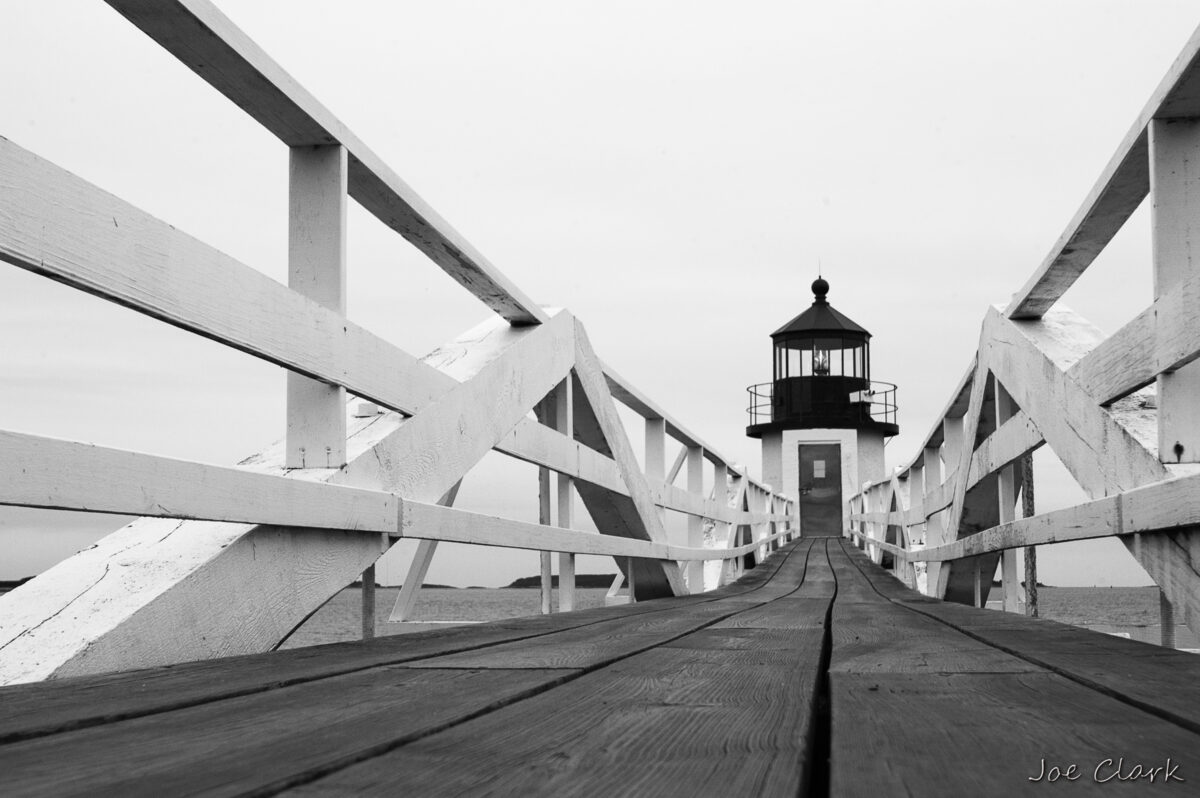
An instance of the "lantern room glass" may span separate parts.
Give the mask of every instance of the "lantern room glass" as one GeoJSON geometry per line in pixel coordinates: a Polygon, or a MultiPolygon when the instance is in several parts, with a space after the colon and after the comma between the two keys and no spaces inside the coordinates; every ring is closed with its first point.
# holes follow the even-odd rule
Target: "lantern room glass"
{"type": "Polygon", "coordinates": [[[775,341],[774,381],[798,377],[850,377],[869,381],[869,344],[860,337],[831,336],[827,335],[775,341]]]}

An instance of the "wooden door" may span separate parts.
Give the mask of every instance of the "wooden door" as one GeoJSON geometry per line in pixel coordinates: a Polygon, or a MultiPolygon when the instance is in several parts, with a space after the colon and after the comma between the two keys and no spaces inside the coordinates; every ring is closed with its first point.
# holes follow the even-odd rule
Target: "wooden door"
{"type": "Polygon", "coordinates": [[[804,537],[840,537],[842,533],[842,484],[840,444],[799,444],[799,495],[801,532],[804,537]]]}

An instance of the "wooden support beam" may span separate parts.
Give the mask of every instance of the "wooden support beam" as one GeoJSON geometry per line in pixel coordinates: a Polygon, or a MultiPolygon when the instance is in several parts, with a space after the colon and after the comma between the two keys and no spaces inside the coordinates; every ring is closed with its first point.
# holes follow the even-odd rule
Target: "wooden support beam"
{"type": "MultiPolygon", "coordinates": [[[[1035,545],[1024,546],[1026,614],[1031,617],[1039,617],[1038,596],[1037,549],[1035,545]]],[[[1022,518],[1032,518],[1036,513],[1033,460],[1032,451],[1022,458],[1022,484],[1021,488],[1022,510],[1022,518]]]]}
{"type": "MultiPolygon", "coordinates": [[[[1004,550],[1001,556],[1003,607],[1005,612],[1019,612],[1019,577],[1017,573],[1016,549],[1004,550]]],[[[1017,486],[1016,473],[1013,465],[1009,464],[1000,470],[998,478],[998,517],[1001,524],[1008,523],[1015,520],[1015,511],[1017,486]]],[[[997,432],[1016,414],[1016,407],[1010,395],[997,379],[994,383],[995,411],[998,425],[997,432]]]]}
{"type": "Polygon", "coordinates": [[[684,465],[686,461],[688,449],[685,446],[680,448],[673,463],[666,476],[665,481],[668,485],[673,484],[684,465]]]}
{"type": "MultiPolygon", "coordinates": [[[[546,615],[553,613],[552,595],[553,591],[552,556],[551,551],[541,551],[539,555],[540,593],[540,613],[546,615]]],[[[551,475],[548,468],[538,468],[539,523],[547,526],[552,525],[551,475]]],[[[557,405],[553,396],[548,396],[541,401],[536,409],[536,415],[541,423],[552,427],[556,426],[557,405]]]]}
{"type": "MultiPolygon", "coordinates": [[[[690,494],[702,498],[703,478],[703,449],[697,446],[688,446],[687,451],[687,489],[690,494]]],[[[687,544],[692,547],[699,547],[703,545],[702,528],[702,517],[690,513],[687,518],[687,544]]],[[[703,593],[703,563],[692,562],[687,569],[687,583],[689,593],[703,593]]]]}
{"type": "MultiPolygon", "coordinates": [[[[575,375],[577,382],[574,402],[576,434],[580,441],[604,453],[610,453],[628,490],[628,497],[603,494],[580,486],[580,493],[589,513],[602,533],[658,542],[666,540],[666,532],[645,477],[638,463],[616,409],[599,361],[581,325],[577,325],[575,339],[575,375]]],[[[646,569],[635,581],[644,598],[682,594],[687,590],[679,567],[669,564],[635,561],[635,567],[646,569]]]]}
{"type": "MultiPolygon", "coordinates": [[[[1154,291],[1156,300],[1200,273],[1200,252],[1195,251],[1195,242],[1200,241],[1200,119],[1155,119],[1150,122],[1150,187],[1152,202],[1152,224],[1154,291]]],[[[1191,363],[1157,377],[1158,457],[1164,463],[1200,463],[1200,363],[1191,363]]],[[[1183,317],[1194,325],[1196,309],[1193,305],[1183,317]]]]}
{"type": "Polygon", "coordinates": [[[572,551],[578,554],[601,555],[639,560],[699,562],[742,555],[763,546],[783,535],[782,531],[744,545],[722,550],[700,547],[684,546],[606,535],[598,535],[540,524],[493,516],[440,505],[401,499],[400,522],[400,537],[428,539],[495,547],[547,551],[572,551]]]}
{"type": "MultiPolygon", "coordinates": [[[[347,159],[345,149],[339,145],[291,147],[289,166],[289,288],[342,316],[346,311],[346,213],[347,159]]],[[[287,436],[285,460],[288,468],[339,468],[346,463],[346,435],[345,390],[341,386],[324,383],[294,372],[287,372],[287,436]]]]}
{"type": "Polygon", "coordinates": [[[396,601],[388,617],[388,622],[397,623],[410,620],[415,603],[438,545],[437,540],[421,540],[411,561],[396,601]]]}
{"type": "MultiPolygon", "coordinates": [[[[557,387],[552,395],[555,406],[555,423],[557,430],[569,439],[573,439],[573,413],[572,380],[569,376],[557,387]]],[[[559,611],[570,611],[574,609],[575,601],[575,553],[562,551],[559,555],[559,611]]],[[[573,481],[569,475],[559,474],[557,478],[557,505],[558,515],[557,524],[559,528],[570,529],[574,527],[574,496],[573,481]]]]}
{"type": "Polygon", "coordinates": [[[376,612],[376,577],[374,563],[363,571],[361,577],[361,625],[362,629],[361,636],[362,640],[369,640],[375,638],[376,612]]]}
{"type": "Polygon", "coordinates": [[[396,533],[397,498],[386,492],[296,479],[239,468],[210,465],[15,432],[0,430],[0,504],[6,505],[168,518],[396,533]]]}
{"type": "MultiPolygon", "coordinates": [[[[438,545],[438,540],[420,540],[416,551],[387,622],[403,622],[410,619],[417,600],[438,545]]],[[[438,503],[444,506],[453,506],[462,484],[460,479],[438,503]]]]}

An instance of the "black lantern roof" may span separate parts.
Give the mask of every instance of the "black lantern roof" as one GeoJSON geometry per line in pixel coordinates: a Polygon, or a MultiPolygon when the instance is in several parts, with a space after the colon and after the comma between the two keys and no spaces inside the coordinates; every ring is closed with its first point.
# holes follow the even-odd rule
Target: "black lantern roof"
{"type": "Polygon", "coordinates": [[[826,299],[830,284],[819,276],[812,284],[814,300],[810,307],[770,335],[779,344],[785,344],[791,340],[809,339],[820,336],[828,336],[846,339],[849,345],[851,340],[866,341],[871,337],[868,331],[831,306],[826,299]]]}

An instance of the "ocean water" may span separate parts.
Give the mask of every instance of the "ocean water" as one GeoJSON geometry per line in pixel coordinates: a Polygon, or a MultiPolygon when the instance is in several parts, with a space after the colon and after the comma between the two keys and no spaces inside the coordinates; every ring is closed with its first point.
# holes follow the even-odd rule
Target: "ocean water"
{"type": "MultiPolygon", "coordinates": [[[[399,588],[376,588],[376,636],[411,633],[439,628],[540,614],[540,589],[441,588],[423,588],[418,597],[411,622],[389,623],[387,619],[399,593],[399,588]]],[[[361,589],[356,587],[342,590],[303,624],[280,648],[291,648],[359,639],[361,635],[361,589]]],[[[605,589],[581,589],[576,590],[575,609],[586,609],[604,605],[605,589]]],[[[557,590],[553,596],[557,607],[557,590]]]]}
{"type": "MultiPolygon", "coordinates": [[[[399,592],[397,588],[379,588],[376,592],[376,632],[378,636],[410,633],[431,629],[538,614],[540,610],[540,591],[536,589],[462,589],[428,588],[422,590],[415,607],[414,622],[390,623],[386,620],[399,592]]],[[[1158,591],[1157,587],[1107,588],[1048,587],[1039,589],[1039,608],[1041,617],[1156,644],[1160,642],[1158,591]]],[[[290,648],[358,639],[361,632],[361,593],[359,588],[348,588],[335,596],[292,635],[281,647],[290,648]]],[[[576,593],[576,608],[583,609],[604,605],[604,589],[578,589],[576,593]]],[[[1179,648],[1196,649],[1200,647],[1194,635],[1181,623],[1176,623],[1176,644],[1179,648]]],[[[1000,608],[997,601],[988,603],[991,610],[1000,608]]]]}
{"type": "MultiPolygon", "coordinates": [[[[1039,616],[1104,633],[1117,635],[1149,643],[1159,644],[1161,640],[1158,588],[1153,586],[1143,587],[1043,587],[1038,590],[1039,616]]],[[[1176,647],[1184,649],[1199,649],[1200,645],[1195,635],[1181,622],[1177,612],[1175,629],[1176,647]]],[[[989,609],[1000,609],[999,600],[988,602],[989,609]]],[[[993,587],[991,595],[999,598],[999,589],[993,587]]]]}

